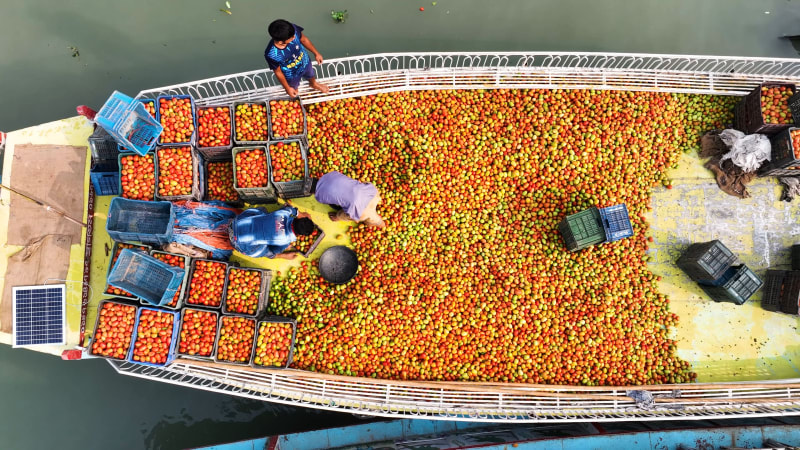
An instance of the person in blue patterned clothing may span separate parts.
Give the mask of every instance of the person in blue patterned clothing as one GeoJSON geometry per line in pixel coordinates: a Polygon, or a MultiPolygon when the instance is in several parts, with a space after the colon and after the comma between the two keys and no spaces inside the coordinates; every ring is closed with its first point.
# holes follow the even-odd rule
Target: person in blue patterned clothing
{"type": "Polygon", "coordinates": [[[317,82],[315,72],[306,49],[313,54],[317,63],[322,64],[323,58],[308,38],[302,33],[303,28],[282,19],[272,21],[267,30],[271,38],[264,55],[269,68],[274,72],[277,78],[290,97],[296,97],[301,79],[306,79],[311,87],[324,93],[330,91],[327,85],[317,82]]]}

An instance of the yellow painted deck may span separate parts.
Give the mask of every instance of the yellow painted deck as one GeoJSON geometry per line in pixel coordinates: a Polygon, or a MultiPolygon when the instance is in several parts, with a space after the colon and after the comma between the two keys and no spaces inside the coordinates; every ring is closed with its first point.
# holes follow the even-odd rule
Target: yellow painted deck
{"type": "MultiPolygon", "coordinates": [[[[779,202],[780,186],[772,179],[758,179],[749,186],[752,198],[741,200],[728,196],[718,189],[710,174],[696,157],[684,155],[678,168],[672,171],[673,189],[657,188],[653,193],[649,219],[654,240],[650,250],[650,269],[662,278],[659,289],[670,296],[671,310],[680,316],[679,326],[673,332],[679,343],[679,355],[693,364],[701,382],[742,381],[795,378],[800,376],[800,319],[762,310],[760,306],[761,291],[743,306],[726,303],[714,303],[673,264],[689,243],[720,239],[746,264],[762,277],[767,268],[788,268],[790,247],[800,232],[798,203],[779,202]]],[[[3,180],[12,179],[11,162],[14,145],[22,143],[84,145],[92,130],[85,118],[77,117],[9,133],[3,180]]],[[[106,215],[111,197],[97,197],[94,216],[93,254],[90,275],[92,289],[86,320],[87,336],[91,334],[96,317],[96,308],[103,295],[111,241],[105,232],[106,215]]],[[[83,246],[73,245],[68,278],[67,289],[68,348],[78,345],[83,259],[83,246]]],[[[326,234],[326,238],[313,255],[312,260],[330,246],[347,243],[347,223],[331,223],[327,218],[327,208],[309,198],[293,201],[303,211],[308,211],[326,234]]],[[[246,266],[263,267],[280,271],[300,264],[302,260],[255,260],[237,255],[232,258],[246,266]]],[[[5,274],[6,258],[20,249],[5,245],[5,233],[0,233],[5,258],[0,258],[0,274],[5,274]]],[[[7,227],[8,208],[0,206],[0,226],[7,227]]],[[[36,348],[57,355],[62,347],[36,348]]],[[[88,196],[88,156],[84,198],[88,196]]],[[[10,343],[11,335],[0,335],[0,342],[10,343]]],[[[8,206],[8,193],[4,192],[0,199],[8,206]]]]}

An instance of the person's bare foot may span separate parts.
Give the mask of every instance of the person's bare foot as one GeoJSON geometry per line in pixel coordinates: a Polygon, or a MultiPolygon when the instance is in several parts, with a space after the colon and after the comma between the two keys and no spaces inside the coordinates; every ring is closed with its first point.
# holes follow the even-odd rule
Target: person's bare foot
{"type": "Polygon", "coordinates": [[[330,220],[334,222],[338,221],[339,220],[337,212],[330,212],[328,215],[330,220]]]}
{"type": "Polygon", "coordinates": [[[315,81],[309,83],[310,87],[319,91],[323,93],[329,93],[330,89],[329,88],[326,84],[319,83],[315,81]]]}

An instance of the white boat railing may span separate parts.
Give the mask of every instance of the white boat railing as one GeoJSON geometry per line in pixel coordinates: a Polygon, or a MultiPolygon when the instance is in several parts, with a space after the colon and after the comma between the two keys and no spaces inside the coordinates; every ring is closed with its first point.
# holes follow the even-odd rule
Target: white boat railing
{"type": "MultiPolygon", "coordinates": [[[[422,417],[434,419],[528,422],[550,422],[700,419],[786,415],[800,415],[800,382],[794,380],[730,383],[722,385],[697,384],[657,388],[652,393],[679,398],[661,398],[651,405],[638,404],[626,395],[627,388],[497,385],[461,383],[411,382],[329,376],[294,370],[265,372],[180,359],[164,369],[109,360],[118,373],[206,390],[279,403],[386,417],[422,417]]],[[[391,53],[334,59],[317,66],[318,77],[332,88],[327,95],[302,87],[300,93],[305,103],[315,103],[344,98],[398,91],[440,89],[490,89],[513,88],[621,90],[743,95],[765,80],[800,83],[800,59],[737,58],[733,57],[600,53],[510,52],[504,53],[391,53]]],[[[264,100],[285,95],[270,70],[265,69],[142,91],[137,98],[179,94],[192,95],[198,105],[229,104],[236,101],[264,100]]]]}

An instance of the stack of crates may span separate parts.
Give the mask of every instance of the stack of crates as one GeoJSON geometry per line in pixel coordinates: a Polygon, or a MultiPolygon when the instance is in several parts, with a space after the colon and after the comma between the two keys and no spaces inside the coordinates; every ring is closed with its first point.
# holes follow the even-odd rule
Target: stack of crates
{"type": "Polygon", "coordinates": [[[117,143],[112,136],[100,127],[96,127],[93,133],[88,139],[91,155],[90,179],[97,195],[104,196],[119,195],[119,183],[118,185],[119,172],[118,159],[119,151],[117,143]]]}
{"type": "Polygon", "coordinates": [[[727,247],[718,240],[714,240],[709,242],[692,244],[682,255],[677,262],[678,266],[691,278],[716,302],[730,302],[740,305],[747,301],[763,285],[763,281],[745,265],[733,266],[737,258],[727,247]]]}
{"type": "Polygon", "coordinates": [[[762,302],[762,306],[765,310],[785,313],[797,316],[800,311],[800,271],[794,270],[790,271],[782,270],[767,270],[764,295],[762,302]]]}
{"type": "Polygon", "coordinates": [[[593,207],[583,211],[566,217],[560,222],[558,227],[568,250],[573,252],[578,251],[596,244],[618,241],[633,236],[633,230],[626,205],[619,204],[613,206],[602,208],[593,207]]]}

